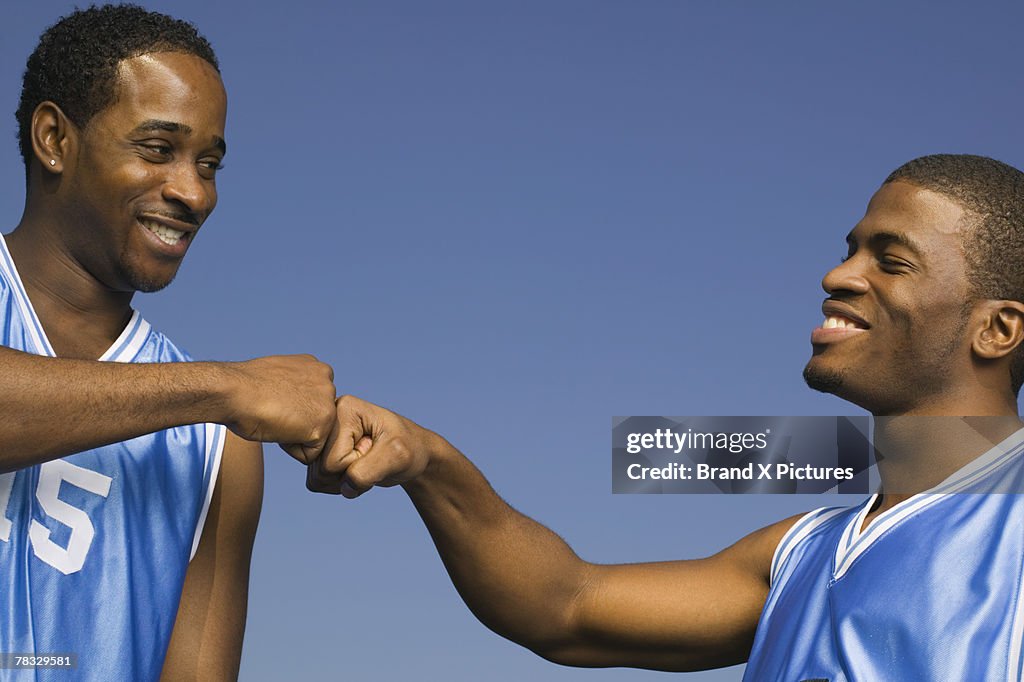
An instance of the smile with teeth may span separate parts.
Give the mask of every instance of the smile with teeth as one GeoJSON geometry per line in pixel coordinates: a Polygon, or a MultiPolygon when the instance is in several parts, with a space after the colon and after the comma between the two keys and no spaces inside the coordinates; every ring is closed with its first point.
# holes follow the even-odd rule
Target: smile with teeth
{"type": "Polygon", "coordinates": [[[853,321],[843,317],[831,315],[826,317],[821,326],[822,329],[844,328],[857,329],[862,329],[864,328],[853,321]]]}
{"type": "Polygon", "coordinates": [[[177,230],[157,222],[146,219],[138,219],[141,225],[160,239],[164,243],[171,246],[176,245],[186,233],[185,231],[177,230]]]}

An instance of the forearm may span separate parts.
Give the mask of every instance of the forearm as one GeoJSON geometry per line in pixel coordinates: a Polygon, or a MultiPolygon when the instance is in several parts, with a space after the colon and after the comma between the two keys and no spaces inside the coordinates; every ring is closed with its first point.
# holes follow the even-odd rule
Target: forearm
{"type": "Polygon", "coordinates": [[[223,422],[229,416],[225,389],[231,372],[219,363],[122,364],[46,358],[0,347],[0,472],[7,472],[87,449],[179,425],[206,421],[223,422]]]}
{"type": "Polygon", "coordinates": [[[562,539],[548,529],[514,510],[497,495],[476,467],[446,442],[441,442],[425,473],[404,486],[426,525],[454,584],[467,605],[482,622],[497,633],[546,657],[572,643],[575,636],[574,613],[577,599],[586,583],[589,568],[562,539]]]}
{"type": "Polygon", "coordinates": [[[642,564],[600,566],[584,562],[553,532],[513,510],[500,499],[477,469],[441,437],[392,412],[351,396],[343,396],[337,402],[337,422],[323,455],[310,463],[307,484],[311,490],[357,497],[375,486],[403,485],[423,519],[457,590],[475,615],[492,630],[557,663],[589,667],[629,666],[668,670],[688,670],[743,661],[747,652],[767,593],[768,573],[776,546],[795,518],[764,528],[708,559],[642,564]]]}

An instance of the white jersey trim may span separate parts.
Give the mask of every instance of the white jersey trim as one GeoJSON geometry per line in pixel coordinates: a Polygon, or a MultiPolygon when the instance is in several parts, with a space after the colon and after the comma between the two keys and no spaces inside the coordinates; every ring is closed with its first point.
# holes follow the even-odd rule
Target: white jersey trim
{"type": "Polygon", "coordinates": [[[1010,634],[1010,664],[1007,668],[1008,680],[1015,682],[1019,682],[1024,676],[1024,671],[1021,667],[1021,648],[1024,647],[1024,592],[1017,590],[1017,609],[1014,615],[1014,627],[1010,634]]]}
{"type": "Polygon", "coordinates": [[[144,346],[149,336],[152,326],[142,317],[138,311],[133,311],[133,315],[120,335],[111,346],[98,360],[103,361],[127,363],[132,362],[144,346]]]}
{"type": "Polygon", "coordinates": [[[53,350],[24,288],[22,280],[7,246],[5,238],[0,234],[0,267],[4,272],[13,289],[14,298],[26,323],[28,332],[38,355],[55,357],[53,350]]]}
{"type": "Polygon", "coordinates": [[[843,577],[857,559],[879,538],[892,528],[907,518],[941,500],[948,494],[963,490],[1020,454],[1024,441],[1024,428],[1017,431],[954,473],[934,487],[911,497],[879,515],[867,528],[863,528],[864,519],[878,495],[875,495],[856,518],[852,520],[836,550],[836,570],[833,578],[837,580],[843,577]]]}
{"type": "MultiPolygon", "coordinates": [[[[11,256],[4,237],[0,234],[0,267],[13,287],[14,298],[26,323],[29,335],[36,348],[38,355],[56,357],[56,354],[34,309],[24,287],[23,281],[11,256]]],[[[131,362],[142,348],[151,330],[151,325],[134,309],[131,318],[119,336],[98,360],[102,361],[131,362]]]]}
{"type": "Polygon", "coordinates": [[[846,512],[848,508],[819,508],[804,515],[786,532],[778,544],[774,553],[770,571],[770,586],[774,585],[777,576],[783,565],[797,545],[823,524],[840,513],[846,512]]]}
{"type": "Polygon", "coordinates": [[[203,504],[195,529],[192,546],[189,558],[190,563],[195,556],[201,539],[212,498],[218,478],[225,442],[226,429],[223,425],[211,424],[205,424],[206,447],[206,470],[210,471],[209,482],[205,492],[203,504]]]}

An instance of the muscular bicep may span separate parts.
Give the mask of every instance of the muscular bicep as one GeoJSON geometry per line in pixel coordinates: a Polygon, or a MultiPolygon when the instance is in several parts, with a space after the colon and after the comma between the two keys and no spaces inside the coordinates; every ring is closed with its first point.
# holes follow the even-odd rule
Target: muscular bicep
{"type": "Polygon", "coordinates": [[[737,664],[747,660],[759,617],[768,593],[770,567],[774,551],[782,537],[799,517],[793,517],[759,530],[712,557],[697,560],[615,566],[589,565],[572,615],[574,637],[551,658],[564,664],[587,666],[625,666],[669,670],[693,670],[737,664]]]}
{"type": "Polygon", "coordinates": [[[246,615],[250,559],[262,501],[263,479],[261,444],[245,441],[229,432],[225,444],[220,471],[197,552],[189,566],[175,624],[162,675],[163,680],[208,679],[236,679],[238,673],[246,615]]]}

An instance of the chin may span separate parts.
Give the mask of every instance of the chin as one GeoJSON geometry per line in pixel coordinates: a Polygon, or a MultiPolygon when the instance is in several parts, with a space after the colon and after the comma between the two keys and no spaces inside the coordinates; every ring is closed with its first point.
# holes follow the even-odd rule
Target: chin
{"type": "Polygon", "coordinates": [[[806,383],[811,389],[825,393],[829,393],[842,397],[841,393],[845,383],[845,378],[844,373],[838,370],[826,367],[817,366],[813,359],[803,370],[803,377],[806,383]]]}
{"type": "Polygon", "coordinates": [[[151,293],[159,291],[167,287],[173,280],[173,277],[172,280],[162,281],[150,281],[132,282],[133,289],[138,292],[145,293],[151,293]]]}
{"type": "Polygon", "coordinates": [[[121,274],[122,280],[126,282],[133,291],[145,293],[150,293],[162,290],[172,283],[175,277],[177,271],[169,273],[159,273],[145,272],[141,270],[128,267],[121,267],[121,274]]]}
{"type": "Polygon", "coordinates": [[[850,376],[856,376],[849,368],[839,369],[820,365],[812,359],[803,370],[803,377],[808,387],[817,391],[833,395],[874,414],[885,413],[878,409],[880,405],[878,392],[870,389],[865,390],[865,386],[850,381],[850,376]]]}

